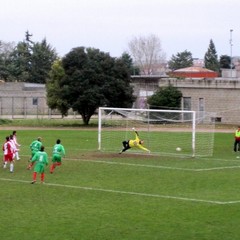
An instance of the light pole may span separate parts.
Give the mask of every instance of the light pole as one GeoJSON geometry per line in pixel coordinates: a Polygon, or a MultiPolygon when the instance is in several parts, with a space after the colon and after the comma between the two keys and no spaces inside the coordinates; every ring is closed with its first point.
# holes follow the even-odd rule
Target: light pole
{"type": "Polygon", "coordinates": [[[230,29],[230,42],[229,40],[230,46],[230,65],[231,77],[232,79],[232,45],[233,47],[232,39],[232,35],[233,29],[230,29]]]}

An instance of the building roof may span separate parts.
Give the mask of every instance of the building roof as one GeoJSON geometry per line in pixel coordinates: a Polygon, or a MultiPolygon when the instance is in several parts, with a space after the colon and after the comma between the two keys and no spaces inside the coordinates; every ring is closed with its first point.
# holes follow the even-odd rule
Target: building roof
{"type": "Polygon", "coordinates": [[[184,68],[178,69],[172,72],[188,72],[186,73],[193,72],[191,73],[195,72],[193,73],[208,72],[215,72],[213,71],[205,68],[199,67],[186,67],[188,68],[184,68]]]}

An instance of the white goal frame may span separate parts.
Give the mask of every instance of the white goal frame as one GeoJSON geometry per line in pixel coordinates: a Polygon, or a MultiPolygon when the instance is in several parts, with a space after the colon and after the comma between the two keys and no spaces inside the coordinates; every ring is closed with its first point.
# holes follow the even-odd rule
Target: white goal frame
{"type": "Polygon", "coordinates": [[[145,109],[125,108],[119,108],[103,107],[99,107],[98,114],[98,150],[102,150],[102,121],[103,117],[102,115],[103,111],[122,111],[141,112],[145,112],[147,113],[152,112],[179,113],[185,114],[190,113],[192,117],[191,120],[192,122],[191,127],[192,128],[188,130],[191,131],[191,138],[192,136],[191,143],[192,153],[192,157],[195,157],[196,143],[196,111],[178,110],[167,110],[149,109],[145,109]]]}

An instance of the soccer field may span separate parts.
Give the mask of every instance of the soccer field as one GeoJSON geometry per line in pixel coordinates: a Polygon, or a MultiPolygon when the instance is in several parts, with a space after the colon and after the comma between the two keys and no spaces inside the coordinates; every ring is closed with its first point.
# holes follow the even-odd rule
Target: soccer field
{"type": "MultiPolygon", "coordinates": [[[[97,150],[97,130],[47,130],[42,130],[18,130],[18,140],[21,144],[20,161],[15,162],[15,171],[11,174],[8,169],[1,169],[0,178],[1,200],[0,217],[0,235],[2,240],[13,240],[17,239],[28,240],[51,240],[126,239],[132,240],[151,239],[178,240],[182,239],[217,240],[238,240],[240,235],[239,225],[240,221],[240,193],[237,188],[240,183],[240,161],[232,150],[233,144],[233,133],[215,133],[214,156],[206,158],[193,158],[162,156],[152,156],[140,151],[136,154],[131,154],[131,150],[123,154],[113,153],[102,153],[97,150]],[[54,174],[49,174],[49,166],[46,170],[45,184],[40,184],[39,175],[37,184],[31,185],[32,171],[26,170],[30,153],[29,144],[40,135],[50,159],[52,148],[57,138],[61,139],[67,153],[62,165],[55,170],[54,174]]],[[[2,129],[1,134],[3,141],[10,132],[2,129]]],[[[121,139],[119,139],[119,151],[121,148],[121,139]]]]}

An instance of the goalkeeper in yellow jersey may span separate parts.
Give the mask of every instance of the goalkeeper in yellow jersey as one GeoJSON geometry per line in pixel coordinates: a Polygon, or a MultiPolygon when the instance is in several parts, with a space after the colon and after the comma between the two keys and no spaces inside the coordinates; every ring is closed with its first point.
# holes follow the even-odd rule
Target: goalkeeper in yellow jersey
{"type": "Polygon", "coordinates": [[[132,128],[133,131],[135,131],[135,139],[133,140],[124,141],[122,142],[123,146],[123,149],[118,153],[120,154],[131,148],[138,148],[148,152],[149,154],[150,152],[151,151],[144,147],[143,146],[144,141],[139,138],[139,134],[138,133],[135,129],[136,128],[132,128]]]}

